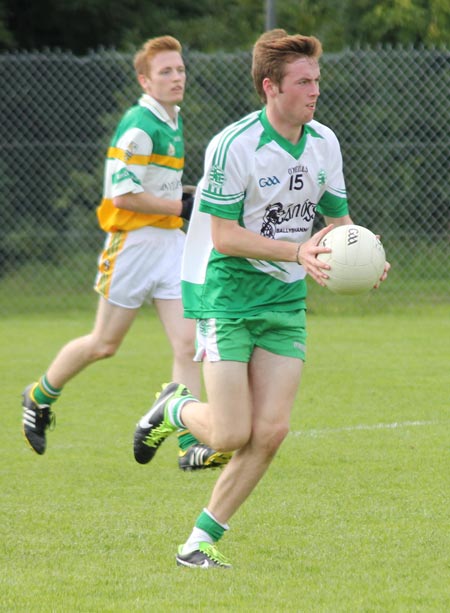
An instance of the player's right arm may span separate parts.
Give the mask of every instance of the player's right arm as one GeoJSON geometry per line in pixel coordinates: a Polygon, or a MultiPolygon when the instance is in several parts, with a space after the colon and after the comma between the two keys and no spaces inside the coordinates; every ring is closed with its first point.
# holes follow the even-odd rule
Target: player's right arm
{"type": "Polygon", "coordinates": [[[341,217],[332,217],[324,215],[324,219],[327,226],[331,224],[336,227],[338,226],[345,225],[353,224],[353,222],[350,216],[350,215],[347,214],[341,217]]]}
{"type": "Polygon", "coordinates": [[[181,216],[182,208],[182,200],[171,200],[158,197],[151,193],[142,191],[138,193],[128,192],[119,196],[115,196],[112,200],[115,207],[126,210],[140,213],[153,214],[160,214],[181,216]]]}
{"type": "Polygon", "coordinates": [[[122,135],[113,150],[118,153],[112,164],[111,176],[112,186],[112,202],[114,207],[132,212],[148,214],[157,214],[181,216],[183,208],[182,200],[164,198],[156,195],[149,190],[144,190],[142,186],[147,168],[146,160],[151,156],[153,149],[152,139],[148,133],[136,127],[129,129],[122,135]]]}
{"type": "Polygon", "coordinates": [[[330,252],[329,248],[318,246],[321,240],[334,226],[328,226],[315,234],[302,244],[283,240],[274,240],[251,231],[241,226],[237,220],[232,220],[211,215],[211,234],[214,247],[218,252],[229,256],[274,261],[281,261],[296,262],[304,267],[305,271],[318,283],[324,286],[324,281],[327,277],[326,270],[329,269],[329,265],[317,259],[317,253],[330,252]]]}

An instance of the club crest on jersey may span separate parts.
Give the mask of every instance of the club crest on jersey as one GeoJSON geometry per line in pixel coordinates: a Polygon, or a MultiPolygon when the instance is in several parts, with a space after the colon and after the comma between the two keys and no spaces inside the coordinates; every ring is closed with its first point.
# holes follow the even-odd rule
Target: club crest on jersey
{"type": "Polygon", "coordinates": [[[133,141],[131,141],[126,148],[124,152],[125,161],[128,162],[129,159],[133,156],[137,149],[137,145],[138,144],[133,141]]]}
{"type": "Polygon", "coordinates": [[[318,185],[325,185],[327,178],[326,173],[324,169],[321,169],[318,173],[317,177],[317,181],[318,185]]]}
{"type": "Polygon", "coordinates": [[[225,174],[222,167],[217,165],[213,165],[210,171],[209,176],[209,184],[213,187],[219,188],[223,186],[225,181],[225,174]]]}

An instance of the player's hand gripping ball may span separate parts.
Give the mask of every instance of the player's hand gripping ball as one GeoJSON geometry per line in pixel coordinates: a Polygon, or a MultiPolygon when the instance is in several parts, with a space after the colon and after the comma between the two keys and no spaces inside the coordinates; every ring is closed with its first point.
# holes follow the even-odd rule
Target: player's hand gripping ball
{"type": "Polygon", "coordinates": [[[345,225],[334,228],[324,236],[319,245],[330,248],[332,252],[318,254],[318,259],[330,265],[331,269],[326,271],[329,277],[325,282],[328,288],[336,294],[351,295],[366,293],[376,285],[383,273],[385,265],[385,253],[382,243],[371,231],[364,227],[356,225],[345,225]]]}

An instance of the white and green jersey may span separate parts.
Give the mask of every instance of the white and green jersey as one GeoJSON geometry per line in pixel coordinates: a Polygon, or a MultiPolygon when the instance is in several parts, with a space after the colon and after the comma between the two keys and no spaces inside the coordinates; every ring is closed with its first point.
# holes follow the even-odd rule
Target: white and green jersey
{"type": "Polygon", "coordinates": [[[348,213],[340,147],[334,132],[316,120],[306,124],[300,140],[295,146],[273,130],[263,110],[254,112],[226,128],[212,139],[206,151],[204,174],[198,186],[195,205],[188,232],[182,266],[182,281],[184,309],[186,317],[202,319],[217,317],[233,318],[251,315],[265,310],[282,311],[296,310],[305,306],[306,288],[304,268],[295,262],[272,262],[222,255],[213,248],[210,227],[210,215],[239,221],[240,225],[251,231],[273,239],[303,243],[310,237],[316,211],[329,217],[341,217],[348,213]]]}

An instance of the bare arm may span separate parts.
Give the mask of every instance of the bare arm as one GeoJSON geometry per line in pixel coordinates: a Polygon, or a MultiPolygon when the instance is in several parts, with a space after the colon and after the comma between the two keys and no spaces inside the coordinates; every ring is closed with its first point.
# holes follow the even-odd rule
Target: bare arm
{"type": "Polygon", "coordinates": [[[327,248],[319,247],[319,243],[323,236],[331,230],[333,226],[328,226],[315,234],[307,241],[301,244],[280,240],[273,240],[250,231],[240,226],[237,221],[211,216],[212,238],[215,249],[221,253],[231,256],[266,260],[296,262],[303,265],[307,273],[315,279],[320,285],[324,285],[324,279],[328,278],[324,271],[330,267],[316,258],[317,254],[331,251],[327,248]]]}
{"type": "Polygon", "coordinates": [[[351,217],[348,214],[341,217],[336,218],[325,216],[324,217],[326,225],[328,225],[332,224],[333,226],[337,226],[353,224],[351,217]]]}
{"type": "Polygon", "coordinates": [[[171,200],[158,197],[150,193],[145,192],[135,193],[130,192],[113,198],[113,203],[116,208],[127,210],[140,213],[170,215],[180,216],[182,209],[182,200],[171,200]]]}

